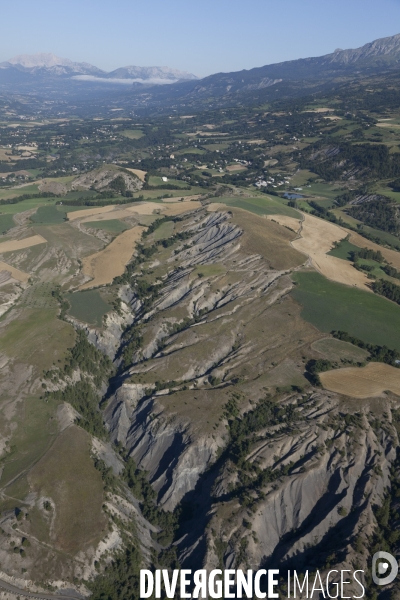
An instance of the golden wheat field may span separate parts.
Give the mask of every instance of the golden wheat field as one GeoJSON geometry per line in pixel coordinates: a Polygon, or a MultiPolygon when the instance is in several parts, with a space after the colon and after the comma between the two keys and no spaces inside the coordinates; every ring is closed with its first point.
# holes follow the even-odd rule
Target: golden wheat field
{"type": "Polygon", "coordinates": [[[381,395],[383,391],[389,390],[396,394],[400,395],[400,370],[384,363],[371,362],[365,367],[361,368],[353,367],[334,370],[320,373],[320,379],[324,388],[331,391],[356,398],[366,398],[381,395]]]}
{"type": "Polygon", "coordinates": [[[304,214],[304,219],[300,233],[301,237],[292,242],[292,246],[301,252],[307,255],[311,258],[313,266],[325,276],[330,279],[337,282],[357,287],[366,291],[370,291],[369,287],[367,287],[368,279],[364,273],[355,269],[350,262],[327,254],[332,248],[334,242],[337,242],[345,238],[348,232],[344,229],[338,226],[308,214],[304,214]]]}
{"type": "Polygon", "coordinates": [[[70,212],[67,213],[68,220],[71,221],[100,214],[105,213],[112,211],[115,207],[115,205],[108,205],[103,207],[97,207],[70,212]]]}
{"type": "Polygon", "coordinates": [[[147,171],[136,169],[127,168],[126,170],[130,171],[131,172],[137,176],[140,180],[144,182],[145,181],[145,177],[147,173],[147,171]]]}
{"type": "Polygon", "coordinates": [[[349,241],[353,244],[358,246],[362,248],[367,248],[371,249],[375,251],[380,251],[388,263],[390,264],[398,270],[400,270],[400,252],[384,247],[373,242],[365,238],[359,234],[354,232],[349,232],[350,236],[349,241]]]}
{"type": "Polygon", "coordinates": [[[283,226],[287,227],[296,233],[299,231],[301,224],[300,220],[290,216],[275,214],[277,215],[266,215],[266,218],[270,220],[278,223],[283,226]]]}
{"type": "Polygon", "coordinates": [[[97,220],[104,220],[124,218],[137,215],[151,215],[157,213],[167,216],[177,216],[187,211],[197,209],[201,207],[201,202],[194,200],[189,201],[166,203],[147,202],[139,203],[129,206],[123,208],[118,206],[112,205],[101,207],[86,209],[67,213],[69,221],[74,221],[79,220],[83,222],[91,221],[93,216],[96,216],[97,220]]]}
{"type": "Polygon", "coordinates": [[[137,226],[122,233],[117,237],[104,249],[94,254],[83,259],[82,271],[84,275],[91,277],[92,280],[82,285],[78,288],[82,290],[112,283],[113,279],[118,276],[123,274],[126,265],[131,258],[135,250],[136,244],[140,239],[145,227],[137,226]]]}
{"type": "Polygon", "coordinates": [[[197,209],[202,207],[201,203],[197,201],[191,201],[187,202],[180,202],[168,205],[162,208],[162,214],[166,216],[177,216],[185,212],[197,209]]]}
{"type": "Polygon", "coordinates": [[[4,272],[5,271],[9,272],[14,279],[21,282],[27,282],[30,276],[26,273],[9,265],[6,263],[0,261],[0,272],[4,272]]]}
{"type": "Polygon", "coordinates": [[[40,235],[37,235],[19,240],[11,240],[4,242],[0,243],[0,254],[19,250],[23,249],[40,244],[47,243],[47,240],[40,235]]]}

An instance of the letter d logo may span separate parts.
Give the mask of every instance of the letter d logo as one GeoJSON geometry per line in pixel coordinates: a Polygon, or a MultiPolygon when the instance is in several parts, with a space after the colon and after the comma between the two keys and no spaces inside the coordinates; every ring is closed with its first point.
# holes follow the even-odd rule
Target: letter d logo
{"type": "Polygon", "coordinates": [[[387,585],[393,582],[396,577],[398,573],[398,564],[396,559],[392,555],[384,551],[380,551],[374,554],[372,564],[372,577],[375,584],[382,586],[387,585]],[[386,574],[386,577],[380,577],[378,576],[386,574]],[[388,575],[387,573],[390,566],[391,569],[388,575]]]}

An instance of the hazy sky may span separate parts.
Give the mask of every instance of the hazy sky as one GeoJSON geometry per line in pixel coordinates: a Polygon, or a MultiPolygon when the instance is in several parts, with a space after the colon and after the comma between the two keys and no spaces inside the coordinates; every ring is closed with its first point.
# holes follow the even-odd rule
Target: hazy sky
{"type": "Polygon", "coordinates": [[[149,66],[168,66],[192,72],[200,76],[222,71],[240,70],[296,58],[323,55],[338,48],[353,48],[378,38],[400,33],[400,0],[139,0],[11,0],[2,3],[1,11],[0,62],[21,53],[51,52],[73,60],[88,62],[106,70],[128,65],[149,66]]]}

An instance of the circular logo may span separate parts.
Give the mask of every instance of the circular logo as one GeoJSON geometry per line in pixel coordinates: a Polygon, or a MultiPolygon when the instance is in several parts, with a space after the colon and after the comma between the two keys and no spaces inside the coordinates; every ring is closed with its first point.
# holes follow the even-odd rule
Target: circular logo
{"type": "Polygon", "coordinates": [[[384,551],[380,551],[374,554],[372,564],[372,575],[374,583],[381,586],[388,585],[394,581],[398,573],[398,564],[396,559],[392,555],[384,551]]]}

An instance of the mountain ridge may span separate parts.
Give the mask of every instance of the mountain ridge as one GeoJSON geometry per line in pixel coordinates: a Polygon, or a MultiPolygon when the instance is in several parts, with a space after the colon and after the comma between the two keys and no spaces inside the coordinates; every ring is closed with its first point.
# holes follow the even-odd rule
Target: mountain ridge
{"type": "Polygon", "coordinates": [[[185,80],[196,80],[197,78],[194,74],[165,66],[158,66],[142,67],[131,65],[118,68],[112,71],[108,72],[86,62],[75,62],[65,58],[59,57],[51,53],[39,53],[32,55],[18,55],[6,61],[0,63],[0,69],[7,70],[14,70],[31,75],[46,76],[65,76],[69,77],[80,76],[95,76],[98,80],[102,79],[107,80],[130,79],[147,81],[156,80],[174,81],[185,80]]]}
{"type": "Polygon", "coordinates": [[[93,93],[104,93],[106,86],[124,84],[128,93],[120,97],[121,102],[143,108],[156,107],[168,110],[172,103],[193,110],[211,101],[214,106],[270,101],[280,98],[295,97],[324,90],[348,80],[367,75],[380,75],[383,71],[392,72],[400,65],[400,33],[396,35],[378,39],[354,49],[337,49],[333,52],[319,57],[311,57],[276,63],[239,71],[215,73],[200,79],[193,74],[168,67],[139,67],[130,65],[107,72],[87,63],[78,63],[50,54],[20,55],[0,64],[0,89],[40,95],[44,83],[54,99],[71,95],[77,100],[93,93]]]}

